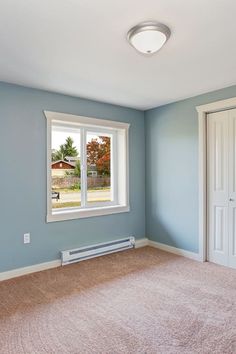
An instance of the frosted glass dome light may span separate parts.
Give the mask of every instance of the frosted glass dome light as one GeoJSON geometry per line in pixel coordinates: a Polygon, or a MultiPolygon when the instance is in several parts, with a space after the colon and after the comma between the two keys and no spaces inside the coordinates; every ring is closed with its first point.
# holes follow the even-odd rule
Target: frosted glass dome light
{"type": "Polygon", "coordinates": [[[163,24],[155,22],[144,22],[137,25],[130,29],[127,35],[127,38],[131,45],[138,51],[146,55],[150,55],[156,52],[161,49],[161,48],[169,38],[171,33],[169,28],[163,24]]]}

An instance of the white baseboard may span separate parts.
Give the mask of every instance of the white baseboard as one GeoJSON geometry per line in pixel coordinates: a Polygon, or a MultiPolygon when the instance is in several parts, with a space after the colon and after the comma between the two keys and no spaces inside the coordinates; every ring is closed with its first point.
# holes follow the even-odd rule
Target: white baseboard
{"type": "MultiPolygon", "coordinates": [[[[58,267],[61,266],[61,260],[58,259],[53,261],[37,264],[30,266],[15,269],[3,272],[0,272],[0,281],[7,280],[13,278],[18,277],[29,274],[45,270],[58,267]]],[[[137,239],[135,243],[135,248],[138,248],[143,247],[148,245],[148,241],[147,237],[142,239],[137,239]]]]}
{"type": "MultiPolygon", "coordinates": [[[[30,266],[25,267],[3,272],[0,273],[0,281],[1,281],[21,276],[41,271],[53,268],[59,267],[61,264],[61,260],[58,259],[53,261],[37,264],[30,266]]],[[[143,238],[141,239],[137,239],[135,243],[135,248],[139,248],[143,247],[148,246],[156,248],[163,250],[167,252],[173,253],[177,255],[183,256],[191,259],[200,261],[201,260],[199,254],[188,251],[170,246],[169,246],[165,244],[149,240],[148,238],[143,238]]]]}
{"type": "Polygon", "coordinates": [[[135,242],[135,248],[139,248],[144,247],[149,245],[149,241],[148,238],[143,238],[141,239],[136,239],[135,242]]]}
{"type": "Polygon", "coordinates": [[[192,252],[188,251],[178,248],[161,243],[155,241],[149,240],[148,241],[148,245],[152,247],[160,249],[167,252],[171,253],[188,258],[199,261],[201,261],[199,254],[197,253],[192,252]]]}
{"type": "Polygon", "coordinates": [[[61,265],[61,260],[58,259],[53,261],[42,263],[30,266],[14,269],[9,271],[1,272],[0,275],[0,281],[1,281],[29,274],[45,270],[58,267],[61,265]]]}

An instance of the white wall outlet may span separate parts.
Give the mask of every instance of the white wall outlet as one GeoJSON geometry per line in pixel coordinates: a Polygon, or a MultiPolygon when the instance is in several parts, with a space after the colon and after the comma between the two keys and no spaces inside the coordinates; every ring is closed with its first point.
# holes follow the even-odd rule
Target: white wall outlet
{"type": "Polygon", "coordinates": [[[25,233],[24,236],[24,244],[26,244],[30,243],[30,233],[25,233]]]}

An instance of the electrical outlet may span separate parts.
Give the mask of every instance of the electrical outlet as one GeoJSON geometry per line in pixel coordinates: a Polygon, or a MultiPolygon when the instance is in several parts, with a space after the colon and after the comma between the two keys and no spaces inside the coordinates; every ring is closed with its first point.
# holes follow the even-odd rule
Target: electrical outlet
{"type": "Polygon", "coordinates": [[[25,233],[24,236],[24,244],[26,244],[30,243],[30,233],[25,233]]]}

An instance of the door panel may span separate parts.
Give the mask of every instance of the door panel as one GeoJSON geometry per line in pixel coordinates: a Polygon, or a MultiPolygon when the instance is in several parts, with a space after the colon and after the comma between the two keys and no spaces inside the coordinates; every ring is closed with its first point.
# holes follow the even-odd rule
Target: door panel
{"type": "Polygon", "coordinates": [[[214,128],[213,137],[214,141],[213,152],[214,159],[215,173],[213,174],[214,184],[214,190],[220,192],[224,192],[226,187],[227,187],[225,183],[224,168],[224,125],[223,127],[224,122],[220,121],[215,121],[214,123],[213,121],[214,128]]]}
{"type": "Polygon", "coordinates": [[[236,109],[234,109],[229,111],[229,198],[228,196],[229,202],[229,259],[229,266],[236,268],[236,109]]]}
{"type": "Polygon", "coordinates": [[[229,120],[229,115],[227,111],[226,111],[209,114],[207,119],[208,127],[208,167],[207,171],[208,177],[208,232],[209,236],[208,241],[208,258],[210,261],[225,265],[228,263],[228,247],[229,243],[228,222],[228,191],[229,187],[228,180],[228,154],[229,146],[228,142],[229,120]]]}
{"type": "Polygon", "coordinates": [[[230,253],[232,256],[236,256],[236,208],[230,208],[229,214],[230,212],[229,220],[230,220],[229,224],[230,226],[232,222],[232,227],[230,227],[230,231],[231,236],[230,241],[230,245],[229,249],[230,253]]]}
{"type": "Polygon", "coordinates": [[[229,193],[230,197],[235,197],[236,195],[236,172],[235,168],[236,164],[236,109],[234,109],[229,111],[229,193]]]}
{"type": "Polygon", "coordinates": [[[214,227],[214,251],[224,253],[224,251],[226,247],[224,243],[225,236],[227,225],[227,208],[224,208],[220,206],[216,206],[214,209],[215,211],[213,220],[214,222],[213,229],[214,227]]]}

